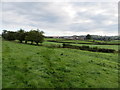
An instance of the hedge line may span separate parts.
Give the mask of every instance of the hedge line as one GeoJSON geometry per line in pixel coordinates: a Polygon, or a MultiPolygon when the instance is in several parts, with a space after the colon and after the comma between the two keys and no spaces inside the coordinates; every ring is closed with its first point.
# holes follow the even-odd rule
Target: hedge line
{"type": "Polygon", "coordinates": [[[66,44],[64,42],[63,47],[64,48],[69,48],[76,49],[89,51],[96,52],[101,52],[110,53],[114,53],[116,51],[113,49],[107,49],[95,47],[83,46],[77,46],[66,44]]]}

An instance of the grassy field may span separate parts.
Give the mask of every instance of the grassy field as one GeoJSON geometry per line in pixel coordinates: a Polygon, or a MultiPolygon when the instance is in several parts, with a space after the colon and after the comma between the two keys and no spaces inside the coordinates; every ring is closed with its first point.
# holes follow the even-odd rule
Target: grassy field
{"type": "MultiPolygon", "coordinates": [[[[90,42],[91,40],[86,41],[78,40],[69,40],[54,38],[45,38],[45,43],[44,41],[43,45],[48,46],[54,45],[58,45],[62,46],[62,43],[50,42],[46,40],[53,40],[65,42],[73,42],[68,44],[79,46],[86,46],[95,47],[109,49],[113,49],[117,51],[118,51],[118,45],[95,45],[93,44],[94,42],[90,42]],[[85,44],[77,44],[78,43],[87,43],[85,44]],[[72,44],[75,43],[76,43],[76,44],[72,44]]],[[[101,41],[95,40],[95,42],[108,43],[109,44],[116,44],[120,43],[118,40],[108,41],[101,41]]]]}
{"type": "MultiPolygon", "coordinates": [[[[64,48],[50,48],[43,46],[38,46],[22,44],[14,42],[4,41],[3,41],[2,45],[3,45],[2,49],[3,49],[2,53],[3,73],[3,77],[2,81],[3,85],[3,88],[117,88],[118,86],[118,54],[114,53],[103,53],[84,51],[79,50],[64,48]]],[[[49,43],[47,42],[42,43],[46,45],[49,43]]]]}
{"type": "MultiPolygon", "coordinates": [[[[70,45],[81,46],[86,46],[95,47],[109,49],[113,49],[117,51],[118,51],[119,48],[118,47],[120,46],[116,45],[97,45],[85,44],[71,44],[70,42],[70,45]]],[[[62,43],[50,42],[45,41],[45,43],[44,41],[42,45],[45,46],[62,46],[62,43]]]]}
{"type": "MultiPolygon", "coordinates": [[[[55,38],[45,38],[44,42],[41,44],[44,46],[50,47],[55,46],[53,47],[61,46],[62,48],[62,45],[64,42],[69,42],[70,45],[81,46],[86,46],[95,47],[107,49],[113,49],[117,51],[118,51],[119,47],[118,49],[118,45],[95,45],[93,44],[94,42],[90,42],[90,40],[86,41],[78,40],[70,40],[55,38]],[[61,41],[59,43],[57,42],[51,42],[46,40],[50,40],[61,41]],[[77,44],[78,43],[85,43],[83,44],[77,44]],[[63,43],[61,43],[62,41],[63,43]],[[73,44],[74,42],[75,44],[73,44]],[[71,42],[72,42],[72,43],[71,44],[71,42]]],[[[120,42],[117,40],[113,40],[115,41],[106,41],[106,43],[112,43],[115,44],[120,42]]],[[[96,40],[95,42],[104,42],[105,44],[105,41],[98,41],[96,40]]],[[[19,42],[17,39],[16,42],[19,42]]],[[[28,42],[29,44],[32,42],[28,42]]],[[[34,44],[36,44],[35,42],[34,44]]],[[[25,41],[24,40],[24,42],[25,42],[25,41]]]]}
{"type": "Polygon", "coordinates": [[[89,41],[79,40],[71,40],[58,38],[45,38],[45,41],[52,40],[59,41],[60,43],[60,41],[64,42],[77,43],[93,43],[89,41]]]}
{"type": "Polygon", "coordinates": [[[113,41],[108,41],[106,42],[111,44],[112,43],[117,43],[115,44],[120,43],[120,41],[118,40],[111,40],[113,41]]]}
{"type": "Polygon", "coordinates": [[[62,43],[50,42],[49,42],[46,41],[41,44],[44,46],[62,46],[62,43]]]}
{"type": "Polygon", "coordinates": [[[108,49],[113,49],[117,51],[118,51],[118,45],[96,45],[84,44],[72,44],[70,45],[82,46],[86,46],[95,47],[108,49]]]}
{"type": "Polygon", "coordinates": [[[71,40],[59,38],[45,38],[45,41],[52,40],[53,40],[57,41],[62,42],[60,41],[65,42],[78,43],[83,43],[90,44],[99,43],[97,42],[101,43],[114,44],[120,44],[120,41],[118,40],[104,41],[98,40],[94,40],[94,43],[93,40],[71,40]]]}

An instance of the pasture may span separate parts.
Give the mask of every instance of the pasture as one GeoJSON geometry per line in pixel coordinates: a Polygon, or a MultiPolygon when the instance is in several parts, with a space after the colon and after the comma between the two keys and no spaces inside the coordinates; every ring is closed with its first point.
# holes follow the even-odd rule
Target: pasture
{"type": "Polygon", "coordinates": [[[118,59],[118,54],[116,53],[106,53],[94,52],[78,50],[74,49],[64,48],[57,48],[47,47],[44,45],[51,45],[58,44],[62,45],[59,43],[49,42],[45,42],[44,41],[43,46],[38,46],[23,44],[7,41],[3,41],[2,44],[2,72],[3,70],[2,78],[2,82],[3,88],[117,88],[118,86],[118,64],[119,66],[118,59]]]}
{"type": "Polygon", "coordinates": [[[118,45],[96,45],[84,44],[70,44],[73,45],[80,46],[87,45],[85,46],[95,47],[108,49],[113,49],[117,51],[118,51],[118,45]]]}
{"type": "Polygon", "coordinates": [[[56,46],[54,45],[59,46],[60,45],[61,47],[63,43],[67,43],[71,45],[80,46],[84,46],[95,47],[107,49],[113,49],[117,51],[118,51],[119,47],[118,45],[98,45],[100,44],[96,45],[93,43],[98,42],[110,44],[120,44],[120,42],[118,40],[110,41],[101,41],[95,40],[95,42],[93,42],[90,40],[85,40],[87,41],[83,40],[84,41],[80,40],[82,41],[78,40],[68,40],[64,39],[52,38],[46,38],[44,43],[43,41],[43,46],[53,46],[51,45],[56,46]],[[59,42],[52,42],[48,40],[54,40],[59,42]],[[81,42],[82,44],[80,44],[81,42]],[[85,44],[83,44],[83,43],[84,43],[85,44]]]}

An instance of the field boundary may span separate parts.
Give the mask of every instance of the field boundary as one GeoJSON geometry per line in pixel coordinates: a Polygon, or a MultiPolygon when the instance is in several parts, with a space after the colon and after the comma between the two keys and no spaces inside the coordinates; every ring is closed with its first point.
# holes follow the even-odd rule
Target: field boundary
{"type": "MultiPolygon", "coordinates": [[[[44,46],[50,48],[66,48],[75,49],[87,51],[96,52],[109,53],[116,53],[120,52],[113,49],[108,49],[95,47],[90,47],[85,45],[81,46],[72,45],[70,44],[62,43],[62,47],[61,45],[53,45],[47,46],[40,44],[42,45],[39,45],[27,43],[27,46],[28,45],[42,46],[44,46]]],[[[17,43],[19,42],[16,41],[11,41],[17,43]]],[[[21,44],[26,44],[26,43],[18,43],[21,44]]]]}
{"type": "Polygon", "coordinates": [[[118,42],[118,44],[110,43],[112,44],[105,43],[95,42],[91,43],[85,42],[87,43],[82,43],[72,42],[68,42],[62,41],[64,42],[53,40],[48,40],[46,41],[51,42],[62,43],[66,43],[79,44],[85,44],[98,45],[120,45],[118,42]]]}
{"type": "Polygon", "coordinates": [[[113,53],[118,52],[116,50],[112,49],[107,49],[95,47],[83,46],[78,46],[67,44],[63,44],[63,48],[68,48],[82,50],[96,52],[100,52],[109,53],[113,53]]]}

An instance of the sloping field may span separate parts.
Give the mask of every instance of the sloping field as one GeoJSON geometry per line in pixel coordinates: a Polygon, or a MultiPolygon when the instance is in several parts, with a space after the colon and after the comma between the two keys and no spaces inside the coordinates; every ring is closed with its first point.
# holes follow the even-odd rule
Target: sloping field
{"type": "Polygon", "coordinates": [[[117,88],[118,86],[118,55],[115,53],[103,53],[84,51],[74,49],[62,48],[49,48],[42,46],[36,46],[23,44],[15,43],[16,42],[3,41],[3,45],[2,50],[3,48],[2,56],[3,68],[3,88],[58,88],[108,88],[117,88]]]}

